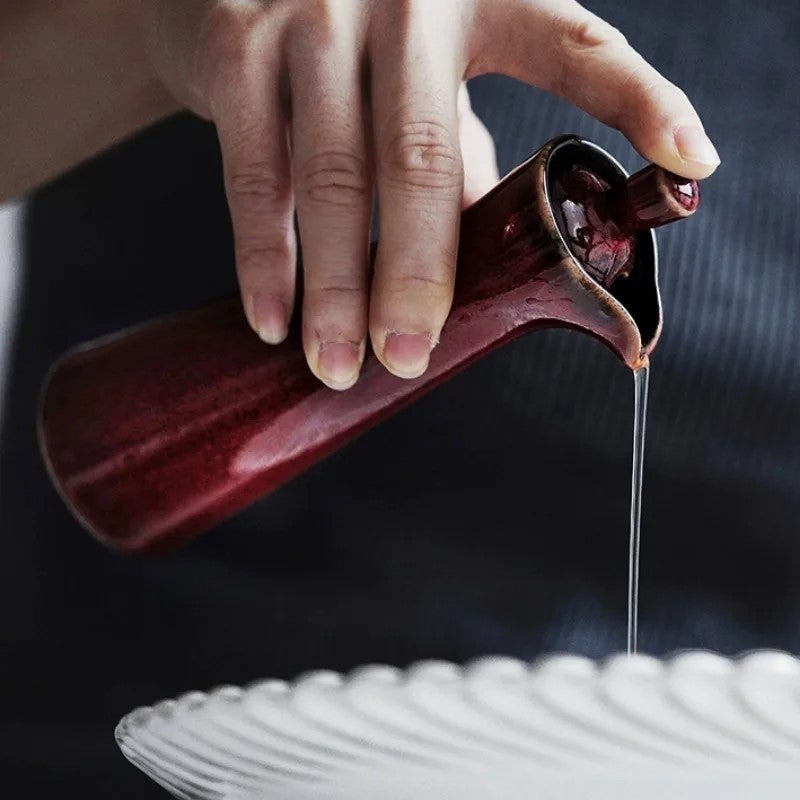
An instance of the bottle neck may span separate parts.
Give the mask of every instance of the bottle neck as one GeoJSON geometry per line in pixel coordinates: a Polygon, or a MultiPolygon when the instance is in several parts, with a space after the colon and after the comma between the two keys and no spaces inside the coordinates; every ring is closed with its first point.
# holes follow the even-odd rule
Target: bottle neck
{"type": "Polygon", "coordinates": [[[608,190],[605,197],[609,214],[624,235],[631,235],[640,231],[662,226],[694,214],[700,202],[699,188],[696,181],[680,177],[655,165],[651,164],[631,176],[623,183],[608,190]]]}

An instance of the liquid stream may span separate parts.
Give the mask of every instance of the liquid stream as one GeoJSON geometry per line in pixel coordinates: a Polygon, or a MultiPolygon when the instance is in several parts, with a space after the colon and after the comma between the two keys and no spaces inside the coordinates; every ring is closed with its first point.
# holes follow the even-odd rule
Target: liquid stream
{"type": "Polygon", "coordinates": [[[627,652],[629,656],[637,653],[638,641],[639,564],[640,560],[642,483],[649,376],[649,362],[645,364],[634,372],[634,417],[630,525],[627,624],[627,652]]]}

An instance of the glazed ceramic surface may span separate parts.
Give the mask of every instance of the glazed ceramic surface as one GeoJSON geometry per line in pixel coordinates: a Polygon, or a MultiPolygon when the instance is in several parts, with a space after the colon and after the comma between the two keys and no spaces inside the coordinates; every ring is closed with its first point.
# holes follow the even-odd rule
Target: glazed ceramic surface
{"type": "Polygon", "coordinates": [[[145,325],[77,348],[55,364],[43,393],[39,428],[42,449],[51,477],[74,514],[100,539],[123,550],[161,550],[205,531],[277,487],[488,352],[527,331],[557,325],[580,329],[604,341],[628,367],[635,368],[656,344],[661,324],[653,232],[637,234],[637,270],[610,293],[588,276],[560,234],[549,200],[549,177],[580,162],[618,183],[625,174],[602,149],[574,137],[561,137],[544,147],[463,214],[455,294],[452,310],[425,375],[411,381],[392,376],[368,353],[358,384],[346,392],[332,391],[315,379],[306,366],[297,323],[281,346],[266,347],[249,328],[237,299],[145,325]]]}
{"type": "Polygon", "coordinates": [[[224,687],[206,694],[197,692],[134,711],[121,721],[115,735],[124,755],[177,797],[198,800],[382,800],[501,799],[616,800],[797,798],[800,785],[800,660],[783,653],[764,651],[731,660],[708,652],[688,652],[664,661],[644,656],[618,656],[600,664],[577,656],[553,656],[530,665],[508,658],[486,658],[463,668],[444,662],[420,663],[405,671],[385,666],[363,667],[346,677],[329,671],[310,674],[293,682],[265,681],[246,688],[224,687]]]}

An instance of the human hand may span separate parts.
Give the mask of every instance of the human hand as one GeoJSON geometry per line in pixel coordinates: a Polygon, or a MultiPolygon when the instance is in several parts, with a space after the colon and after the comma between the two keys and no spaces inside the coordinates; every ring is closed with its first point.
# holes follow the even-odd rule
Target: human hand
{"type": "Polygon", "coordinates": [[[642,156],[688,178],[705,178],[720,162],[688,98],[631,49],[620,32],[572,0],[141,0],[147,53],[157,76],[180,103],[216,124],[222,151],[226,190],[233,224],[238,278],[247,319],[265,342],[278,344],[285,336],[294,304],[296,247],[293,218],[296,211],[303,250],[302,336],[310,370],[331,388],[346,389],[356,382],[369,335],[376,357],[395,375],[413,379],[424,372],[452,302],[461,205],[482,195],[497,179],[492,140],[470,109],[463,80],[487,72],[503,73],[559,94],[626,135],[642,156]],[[367,252],[374,187],[381,207],[381,235],[372,276],[367,252]]]}

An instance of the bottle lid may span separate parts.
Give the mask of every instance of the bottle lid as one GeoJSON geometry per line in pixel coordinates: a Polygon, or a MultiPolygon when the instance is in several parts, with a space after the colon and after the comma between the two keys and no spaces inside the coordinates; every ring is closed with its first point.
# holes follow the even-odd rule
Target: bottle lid
{"type": "Polygon", "coordinates": [[[563,237],[588,274],[608,290],[616,280],[626,278],[634,268],[636,259],[636,232],[665,225],[691,215],[697,210],[700,200],[699,186],[696,181],[678,176],[654,164],[650,164],[618,185],[611,186],[602,178],[584,167],[574,166],[553,181],[551,192],[554,213],[563,237]]]}

